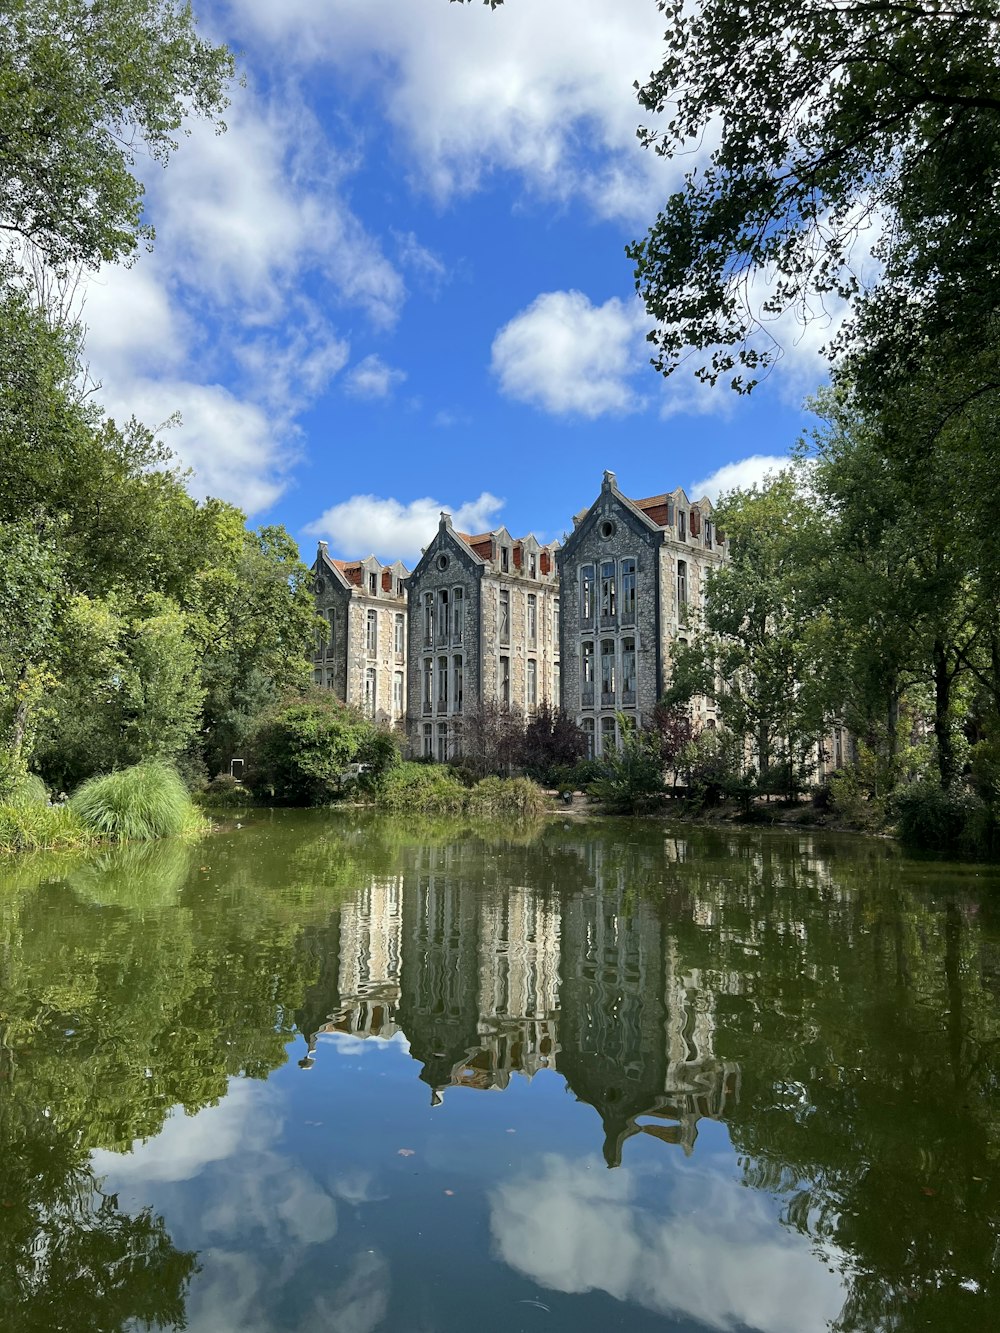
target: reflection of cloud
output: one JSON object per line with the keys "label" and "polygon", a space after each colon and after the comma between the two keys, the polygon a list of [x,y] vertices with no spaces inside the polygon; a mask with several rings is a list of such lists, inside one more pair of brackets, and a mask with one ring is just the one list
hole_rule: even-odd
{"label": "reflection of cloud", "polygon": [[339,1056],[359,1056],[367,1054],[376,1054],[391,1051],[409,1052],[410,1046],[409,1041],[402,1032],[396,1032],[389,1038],[375,1037],[363,1037],[337,1032],[322,1032],[316,1037],[319,1043],[332,1045]]}
{"label": "reflection of cloud", "polygon": [[609,1174],[596,1159],[575,1163],[553,1154],[545,1159],[542,1170],[497,1188],[491,1199],[491,1228],[500,1256],[514,1268],[551,1289],[567,1292],[598,1290],[666,1314],[692,1316],[715,1328],[727,1330],[745,1326],[768,1333],[820,1333],[839,1312],[844,1295],[840,1281],[809,1249],[805,1241],[781,1228],[760,1197],[733,1182],[706,1171],[679,1173],[665,1213],[654,1214],[634,1199],[637,1176],[626,1167]]}
{"label": "reflection of cloud", "polygon": [[375,1252],[357,1255],[348,1275],[331,1294],[316,1296],[311,1310],[296,1324],[301,1333],[369,1333],[381,1326],[387,1312],[390,1282],[389,1265],[383,1256]]}
{"label": "reflection of cloud", "polygon": [[271,1097],[261,1088],[242,1080],[232,1080],[227,1095],[218,1103],[190,1116],[179,1106],[172,1109],[159,1135],[148,1141],[137,1140],[126,1155],[97,1150],[92,1155],[92,1167],[98,1175],[110,1174],[116,1182],[181,1181],[191,1179],[208,1164],[226,1159],[238,1152],[242,1155],[262,1150],[280,1131],[280,1117]]}

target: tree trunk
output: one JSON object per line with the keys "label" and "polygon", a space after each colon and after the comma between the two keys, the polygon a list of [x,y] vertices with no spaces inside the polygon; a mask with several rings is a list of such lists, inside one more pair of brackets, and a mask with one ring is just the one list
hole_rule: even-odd
{"label": "tree trunk", "polygon": [[947,655],[944,643],[936,639],[933,651],[935,695],[935,715],[934,726],[937,743],[937,758],[941,788],[948,789],[955,779],[955,754],[951,735],[950,716],[952,677],[948,669]]}

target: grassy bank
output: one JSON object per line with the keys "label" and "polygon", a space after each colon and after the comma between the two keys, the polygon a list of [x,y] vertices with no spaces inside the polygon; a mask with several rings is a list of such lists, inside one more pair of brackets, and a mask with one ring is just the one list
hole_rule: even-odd
{"label": "grassy bank", "polygon": [[179,775],[172,767],[158,762],[149,762],[94,778],[82,785],[66,805],[51,805],[43,785],[33,776],[21,781],[0,804],[0,853],[81,849],[103,843],[142,842],[168,837],[195,838],[210,829],[210,822],[196,809]]}
{"label": "grassy bank", "polygon": [[380,808],[400,813],[445,814],[463,814],[482,820],[539,818],[546,808],[545,794],[537,784],[526,778],[485,778],[470,788],[463,785],[451,770],[443,766],[405,762],[394,767],[385,774],[375,794],[374,803]]}

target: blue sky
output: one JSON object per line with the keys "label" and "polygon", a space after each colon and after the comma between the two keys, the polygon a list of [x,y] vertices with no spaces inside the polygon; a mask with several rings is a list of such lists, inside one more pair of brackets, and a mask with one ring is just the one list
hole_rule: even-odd
{"label": "blue sky", "polygon": [[685,371],[665,381],[648,366],[647,318],[638,304],[623,246],[644,231],[682,169],[638,148],[634,131],[642,118],[632,85],[659,61],[662,17],[651,0],[509,0],[500,11],[437,0],[212,0],[197,9],[203,26],[237,50],[245,86],[235,88],[225,136],[195,123],[167,169],[145,172],[149,215],[157,229],[156,247],[127,270],[105,270],[88,281],[84,308],[90,363],[109,411],[158,425],[181,413],[164,438],[193,471],[191,487],[242,504],[255,523],[284,522],[310,560],[318,537],[328,538],[335,555],[415,559],[446,506],[467,529],[498,526],[552,540],[597,492],[604,467],[614,469],[624,492],[638,496],[669,489],[754,479],[790,448],[809,421],[800,403],[826,376],[820,349],[830,328],[798,329],[790,319],[777,331],[787,353],[770,380],[747,399],[702,387]]}

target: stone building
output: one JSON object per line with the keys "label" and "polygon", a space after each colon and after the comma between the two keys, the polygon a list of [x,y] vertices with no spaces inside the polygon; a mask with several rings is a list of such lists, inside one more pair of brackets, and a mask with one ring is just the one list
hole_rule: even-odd
{"label": "stone building", "polygon": [[320,541],[313,574],[317,613],[330,625],[327,643],[317,643],[313,659],[313,681],[332,690],[338,698],[382,723],[402,723],[406,713],[407,571],[399,561],[385,566],[373,555],[364,560],[351,562],[331,559],[326,542]]}
{"label": "stone building", "polygon": [[[700,621],[707,572],[726,558],[725,540],[715,527],[710,499],[690,500],[682,489],[634,501],[620,493],[613,473],[606,471],[598,500],[574,518],[574,529],[556,556],[560,574],[562,707],[586,731],[592,755],[618,742],[618,712],[635,719],[638,726],[648,719],[668,682],[674,642],[684,642]],[[713,701],[702,699],[695,701],[696,726],[715,725]]]}
{"label": "stone building", "polygon": [[438,530],[407,580],[410,611],[407,674],[408,693],[407,730],[411,753],[444,761],[462,753],[462,724],[485,704],[515,707],[529,715],[543,702],[559,704],[559,590],[554,546],[542,546],[532,535],[517,540],[504,528],[475,536],[455,531],[449,514],[442,513]]}

